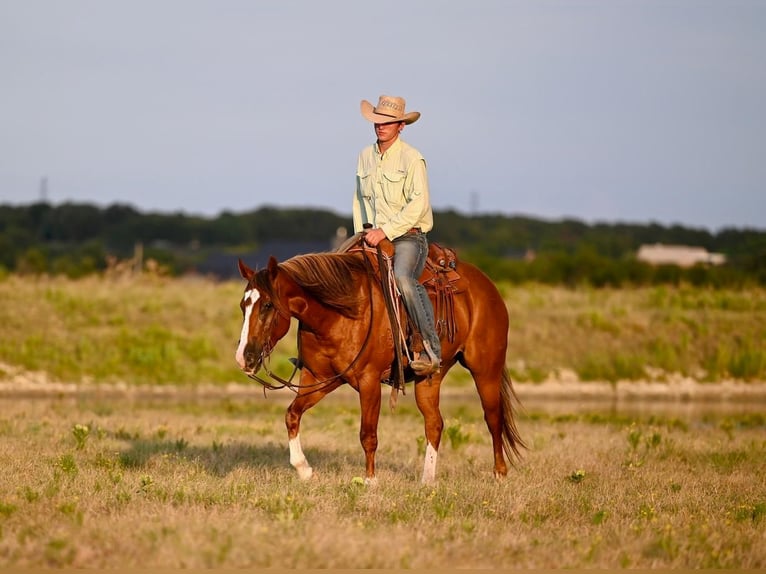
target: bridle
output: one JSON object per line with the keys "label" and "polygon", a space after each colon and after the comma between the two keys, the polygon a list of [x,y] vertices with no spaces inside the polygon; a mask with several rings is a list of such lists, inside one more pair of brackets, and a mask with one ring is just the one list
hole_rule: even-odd
{"label": "bridle", "polygon": [[[359,360],[368,346],[371,337],[374,316],[373,303],[373,287],[374,271],[368,257],[362,252],[368,277],[369,322],[367,332],[363,343],[355,357],[343,371],[326,379],[318,380],[311,384],[302,386],[292,382],[299,368],[301,354],[300,349],[300,335],[298,335],[298,354],[299,360],[295,362],[293,371],[288,379],[284,379],[269,369],[267,363],[273,349],[267,337],[266,344],[262,346],[260,357],[261,367],[269,378],[277,383],[277,385],[260,377],[256,372],[246,374],[249,378],[256,381],[264,387],[264,395],[267,390],[278,390],[287,388],[297,394],[299,389],[310,389],[306,394],[316,392],[326,385],[341,379],[350,372]],[[276,305],[272,308],[281,316],[289,321],[291,317]],[[267,326],[269,334],[273,328],[274,315],[272,315]],[[302,368],[306,368],[314,374],[305,363]]]}

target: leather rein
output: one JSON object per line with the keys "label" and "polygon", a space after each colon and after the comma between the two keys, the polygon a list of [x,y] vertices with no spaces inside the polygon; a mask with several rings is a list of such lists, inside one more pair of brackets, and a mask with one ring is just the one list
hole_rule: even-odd
{"label": "leather rein", "polygon": [[[309,385],[302,385],[292,382],[301,365],[300,340],[300,333],[298,337],[298,359],[294,364],[294,368],[289,379],[285,379],[270,370],[267,365],[268,360],[273,349],[268,343],[261,349],[261,367],[269,378],[278,384],[275,384],[262,378],[257,373],[251,373],[246,376],[264,386],[264,395],[267,390],[278,390],[287,388],[297,394],[299,389],[310,389],[307,394],[316,392],[326,385],[344,377],[356,364],[368,346],[371,336],[374,316],[373,303],[373,287],[374,271],[367,255],[363,253],[368,276],[369,302],[370,309],[368,327],[363,344],[355,357],[343,371],[333,376],[323,380],[318,380]],[[275,307],[278,313],[289,320],[291,317],[282,313]],[[305,363],[302,367],[314,374]]]}

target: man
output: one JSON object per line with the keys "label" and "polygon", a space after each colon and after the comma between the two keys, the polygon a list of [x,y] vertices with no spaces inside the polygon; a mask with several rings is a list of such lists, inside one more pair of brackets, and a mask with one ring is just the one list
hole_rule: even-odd
{"label": "man", "polygon": [[417,375],[426,376],[438,371],[441,360],[441,344],[436,334],[433,308],[425,289],[418,280],[424,268],[428,253],[427,232],[434,227],[425,160],[420,152],[399,138],[404,126],[419,120],[420,112],[405,113],[405,102],[404,98],[382,95],[376,107],[364,99],[361,103],[361,112],[364,118],[373,123],[377,139],[376,143],[363,149],[358,158],[356,188],[353,199],[353,219],[355,232],[363,231],[365,223],[372,226],[365,234],[365,242],[374,247],[385,238],[391,240],[395,249],[393,263],[395,279],[408,311],[423,338],[425,352],[412,360],[411,367]]}

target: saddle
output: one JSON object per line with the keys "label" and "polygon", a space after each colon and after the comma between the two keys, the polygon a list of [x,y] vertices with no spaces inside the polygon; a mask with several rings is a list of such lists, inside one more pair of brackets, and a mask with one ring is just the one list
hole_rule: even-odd
{"label": "saddle", "polygon": [[[383,382],[392,386],[393,393],[398,389],[404,390],[404,383],[414,379],[414,373],[405,367],[410,363],[410,353],[418,353],[423,351],[423,340],[400,298],[393,276],[393,244],[389,241],[382,241],[378,249],[365,245],[361,234],[356,234],[336,250],[350,252],[361,251],[367,255],[376,278],[381,284],[385,297],[395,343],[395,362],[383,375]],[[434,306],[434,315],[437,336],[453,343],[456,331],[454,296],[466,289],[465,281],[459,273],[457,253],[452,249],[429,241],[429,251],[427,260],[419,281],[425,288]]]}

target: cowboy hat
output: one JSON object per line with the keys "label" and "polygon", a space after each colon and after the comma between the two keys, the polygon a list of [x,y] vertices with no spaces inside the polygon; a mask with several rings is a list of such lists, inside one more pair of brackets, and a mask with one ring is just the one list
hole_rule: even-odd
{"label": "cowboy hat", "polygon": [[372,122],[381,124],[397,122],[403,122],[406,124],[411,124],[418,120],[420,116],[420,112],[413,112],[405,113],[405,98],[381,95],[377,106],[373,107],[371,103],[366,100],[362,100],[361,105],[361,114],[368,120]]}

